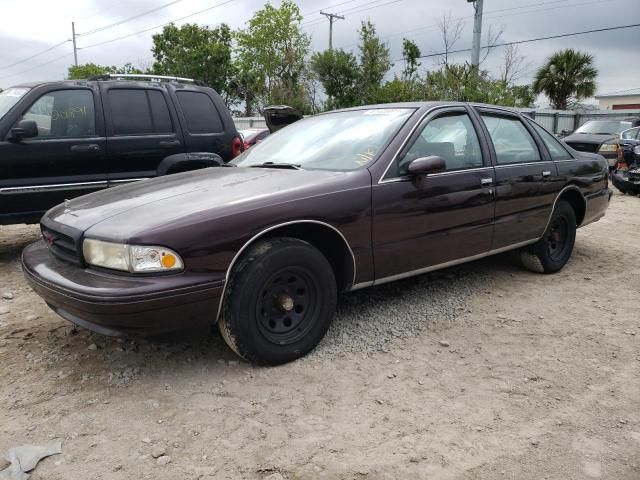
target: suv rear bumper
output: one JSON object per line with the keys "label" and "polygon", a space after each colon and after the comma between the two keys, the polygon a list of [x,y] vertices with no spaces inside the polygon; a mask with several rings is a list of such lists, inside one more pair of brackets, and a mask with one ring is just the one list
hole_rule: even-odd
{"label": "suv rear bumper", "polygon": [[223,290],[224,280],[212,280],[201,274],[187,274],[139,277],[106,273],[69,264],[53,256],[48,250],[44,241],[38,241],[25,248],[22,255],[24,275],[32,287],[58,315],[80,326],[101,334],[112,336],[137,335],[154,335],[182,329],[204,326],[215,323],[220,298]]}

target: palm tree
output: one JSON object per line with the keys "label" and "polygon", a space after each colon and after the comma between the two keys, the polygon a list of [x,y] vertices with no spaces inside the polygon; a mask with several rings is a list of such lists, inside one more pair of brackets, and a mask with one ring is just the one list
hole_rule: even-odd
{"label": "palm tree", "polygon": [[594,95],[596,88],[595,80],[598,72],[593,65],[593,56],[573,49],[567,49],[554,53],[538,71],[532,86],[535,94],[544,93],[549,99],[555,109],[564,110],[577,101]]}

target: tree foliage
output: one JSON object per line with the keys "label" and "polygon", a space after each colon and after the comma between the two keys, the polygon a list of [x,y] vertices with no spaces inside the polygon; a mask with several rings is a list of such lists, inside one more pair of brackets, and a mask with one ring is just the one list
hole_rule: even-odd
{"label": "tree foliage", "polygon": [[178,27],[173,24],[165,26],[160,34],[153,35],[153,44],[152,51],[155,61],[152,68],[154,74],[159,74],[189,77],[204,81],[222,95],[229,105],[231,102],[231,79],[233,75],[233,66],[231,57],[232,49],[232,35],[229,26],[222,24],[215,28],[188,23]]}
{"label": "tree foliage", "polygon": [[359,66],[356,57],[351,53],[340,49],[338,50],[326,50],[323,52],[314,54],[311,59],[311,68],[316,74],[328,97],[326,104],[327,109],[343,108],[356,105],[360,103],[359,92],[359,81],[360,75]]}
{"label": "tree foliage", "polygon": [[595,93],[596,87],[597,70],[593,66],[593,56],[573,49],[565,49],[552,55],[547,61],[537,72],[532,86],[535,94],[543,93],[547,96],[555,109],[565,110],[580,100],[591,96]]}
{"label": "tree foliage", "polygon": [[75,65],[68,67],[67,79],[72,80],[87,79],[94,76],[113,73],[134,74],[138,74],[145,73],[140,69],[134,67],[131,63],[127,63],[122,66],[107,66],[90,63]]}
{"label": "tree foliage", "polygon": [[305,104],[304,91],[303,81],[306,76],[306,58],[309,52],[310,38],[299,28],[302,18],[298,6],[291,0],[284,0],[278,9],[268,3],[249,20],[247,28],[236,33],[238,75],[255,80],[255,98],[264,103],[281,103],[285,102],[301,104]]}
{"label": "tree foliage", "polygon": [[363,104],[374,103],[383,80],[386,74],[392,66],[390,59],[389,49],[387,47],[377,35],[375,27],[370,21],[361,23],[359,48],[360,54],[360,86]]}

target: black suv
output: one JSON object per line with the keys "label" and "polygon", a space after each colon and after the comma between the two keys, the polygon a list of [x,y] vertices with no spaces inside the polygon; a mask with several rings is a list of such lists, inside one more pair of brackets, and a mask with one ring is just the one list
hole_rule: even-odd
{"label": "black suv", "polygon": [[0,224],[37,222],[46,210],[68,199],[104,188],[156,176],[201,168],[227,162],[239,154],[244,147],[229,112],[221,98],[214,90],[197,81],[182,78],[139,75],[106,75],[87,80],[24,84],[0,92]]}

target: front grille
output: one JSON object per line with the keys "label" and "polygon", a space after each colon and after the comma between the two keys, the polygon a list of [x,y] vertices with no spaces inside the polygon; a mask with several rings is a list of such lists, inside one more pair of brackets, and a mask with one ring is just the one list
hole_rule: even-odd
{"label": "front grille", "polygon": [[565,142],[574,149],[578,151],[588,152],[591,153],[595,153],[598,151],[599,145],[600,144],[594,143],[572,142]]}
{"label": "front grille", "polygon": [[83,265],[83,259],[80,246],[81,238],[81,232],[66,226],[59,225],[55,225],[50,221],[45,223],[44,218],[41,227],[42,235],[52,254],[64,261],[77,265]]}

